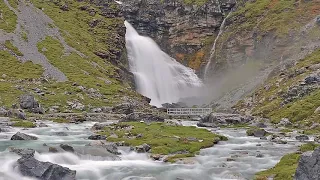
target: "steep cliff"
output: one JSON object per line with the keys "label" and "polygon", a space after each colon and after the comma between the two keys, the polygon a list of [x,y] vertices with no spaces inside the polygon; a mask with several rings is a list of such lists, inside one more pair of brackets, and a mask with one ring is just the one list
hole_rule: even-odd
{"label": "steep cliff", "polygon": [[206,52],[210,50],[212,42],[217,34],[224,17],[235,5],[235,0],[224,0],[220,1],[214,0],[193,1],[181,0],[164,0],[160,1],[152,0],[124,0],[122,5],[123,15],[137,30],[142,35],[146,35],[152,37],[160,46],[162,50],[169,54],[174,58],[186,65],[200,72],[203,60],[205,59]]}

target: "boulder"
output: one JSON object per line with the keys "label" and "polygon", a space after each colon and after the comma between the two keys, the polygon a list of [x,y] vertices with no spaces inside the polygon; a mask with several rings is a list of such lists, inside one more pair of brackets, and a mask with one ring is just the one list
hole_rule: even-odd
{"label": "boulder", "polygon": [[11,147],[10,152],[13,152],[25,158],[29,158],[34,157],[35,151],[35,150],[27,148],[29,149],[26,149],[12,148]]}
{"label": "boulder", "polygon": [[252,129],[248,129],[246,132],[248,136],[260,137],[264,137],[267,133],[268,132],[261,128],[250,128]]}
{"label": "boulder", "polygon": [[60,144],[60,147],[65,151],[74,153],[72,152],[74,152],[74,148],[71,146],[67,144]]}
{"label": "boulder", "polygon": [[135,151],[139,153],[145,153],[150,151],[151,150],[151,146],[145,143],[141,145],[135,147]]}
{"label": "boulder", "polygon": [[38,138],[34,136],[29,135],[22,133],[18,132],[12,136],[11,139],[12,140],[37,140]]}
{"label": "boulder", "polygon": [[115,143],[111,143],[104,145],[104,146],[108,152],[112,153],[113,154],[117,155],[122,154],[118,152],[117,144]]}
{"label": "boulder", "polygon": [[30,111],[30,112],[42,114],[44,113],[44,111],[42,107],[40,105],[35,99],[34,96],[33,96],[29,94],[25,94],[21,96],[20,97],[19,99],[20,103],[19,101],[20,106],[22,109],[26,109]]}
{"label": "boulder", "polygon": [[112,112],[120,114],[128,114],[133,113],[134,109],[133,111],[134,108],[132,104],[128,103],[125,103],[118,105],[112,108]]}
{"label": "boulder", "polygon": [[239,114],[234,114],[216,113],[212,113],[209,115],[205,116],[205,117],[200,119],[199,123],[197,125],[201,127],[216,127],[221,125],[240,124],[247,123],[253,120],[254,118],[251,116],[243,116]]}
{"label": "boulder", "polygon": [[76,171],[70,170],[69,168],[63,167],[59,165],[48,162],[43,162],[39,161],[32,157],[27,158],[23,157],[17,160],[17,166],[21,174],[25,176],[36,178],[42,180],[76,180]]}
{"label": "boulder", "polygon": [[57,153],[58,152],[57,148],[53,147],[49,147],[49,152],[53,153]]}
{"label": "boulder", "polygon": [[320,147],[318,147],[312,152],[313,151],[306,152],[302,154],[299,161],[298,166],[295,173],[295,179],[298,180],[316,180],[320,179]]}
{"label": "boulder", "polygon": [[65,132],[56,132],[55,135],[58,136],[67,136],[69,135]]}
{"label": "boulder", "polygon": [[308,141],[309,139],[310,138],[306,135],[299,135],[295,137],[296,140],[301,141]]}
{"label": "boulder", "polygon": [[88,139],[93,140],[106,140],[106,136],[100,135],[92,135],[88,137]]}
{"label": "boulder", "polygon": [[134,112],[134,113],[129,114],[124,118],[119,121],[125,122],[130,121],[136,121],[153,122],[164,122],[164,118],[160,116],[151,114],[149,113]]}

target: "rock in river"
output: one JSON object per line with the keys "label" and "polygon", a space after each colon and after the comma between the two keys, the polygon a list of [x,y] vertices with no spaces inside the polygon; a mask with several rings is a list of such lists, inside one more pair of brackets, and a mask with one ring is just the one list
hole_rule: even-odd
{"label": "rock in river", "polygon": [[32,157],[26,158],[27,157],[22,157],[17,161],[17,165],[19,169],[21,174],[25,176],[32,177],[36,178],[40,180],[75,180],[76,178],[76,171],[70,170],[69,168],[63,167],[59,165],[48,162],[43,162],[39,161]]}
{"label": "rock in river", "polygon": [[29,135],[22,133],[18,132],[12,136],[11,139],[12,140],[37,140],[38,138],[34,136]]}

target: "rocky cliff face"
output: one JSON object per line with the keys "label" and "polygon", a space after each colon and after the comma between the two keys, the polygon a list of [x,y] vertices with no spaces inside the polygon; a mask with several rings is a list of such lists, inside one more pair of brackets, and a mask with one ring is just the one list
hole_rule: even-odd
{"label": "rocky cliff face", "polygon": [[196,1],[190,2],[182,0],[165,0],[161,1],[151,0],[124,0],[122,6],[123,15],[137,30],[140,34],[149,36],[155,40],[160,45],[162,50],[169,54],[174,58],[186,65],[198,71],[199,71],[206,53],[204,49],[209,47],[217,33],[225,15],[235,6],[235,0],[221,0],[223,1],[210,0],[202,2],[200,1]]}

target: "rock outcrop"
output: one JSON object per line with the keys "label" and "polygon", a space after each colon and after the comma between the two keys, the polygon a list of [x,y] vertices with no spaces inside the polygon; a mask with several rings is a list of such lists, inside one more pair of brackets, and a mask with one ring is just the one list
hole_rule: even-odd
{"label": "rock outcrop", "polygon": [[253,117],[249,116],[245,116],[237,114],[233,114],[215,113],[210,113],[212,114],[208,115],[201,119],[197,125],[200,127],[217,127],[221,125],[225,125],[242,124],[247,123],[253,120]]}
{"label": "rock outcrop", "polygon": [[[207,43],[208,39],[212,39],[218,32],[221,24],[224,18],[224,14],[230,11],[235,5],[236,1],[232,0],[221,0],[223,1],[208,0],[203,3],[195,1],[188,3],[182,0],[167,0],[163,1],[147,0],[143,1],[139,0],[124,0],[122,6],[123,15],[137,30],[142,35],[146,35],[151,37],[160,45],[162,49],[173,57],[181,61],[195,69],[199,70],[203,58],[205,53],[201,50]],[[200,63],[189,63],[188,60],[196,61],[197,57],[200,61]]]}
{"label": "rock outcrop", "polygon": [[300,158],[299,163],[297,169],[295,173],[295,179],[298,180],[316,180],[320,179],[320,148],[316,148],[312,153],[311,151],[303,153]]}

